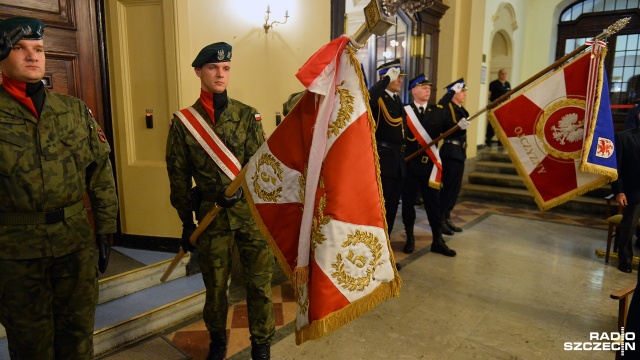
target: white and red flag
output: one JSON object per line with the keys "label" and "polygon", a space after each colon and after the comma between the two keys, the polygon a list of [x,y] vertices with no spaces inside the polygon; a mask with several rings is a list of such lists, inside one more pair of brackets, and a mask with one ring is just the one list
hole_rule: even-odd
{"label": "white and red flag", "polygon": [[301,99],[247,164],[244,187],[255,218],[295,290],[297,299],[296,344],[319,338],[333,331],[371,309],[386,298],[399,295],[401,285],[387,234],[372,120],[368,103],[368,94],[358,62],[348,45],[349,37],[343,36],[324,46],[305,63],[296,76],[307,89]]}
{"label": "white and red flag", "polygon": [[536,82],[494,109],[489,114],[489,118],[501,142],[507,147],[512,160],[537,204],[541,210],[547,210],[604,185],[617,178],[616,159],[613,143],[614,133],[603,61],[606,51],[602,47],[603,43],[597,43],[592,49],[577,56],[560,68],[544,76]]}

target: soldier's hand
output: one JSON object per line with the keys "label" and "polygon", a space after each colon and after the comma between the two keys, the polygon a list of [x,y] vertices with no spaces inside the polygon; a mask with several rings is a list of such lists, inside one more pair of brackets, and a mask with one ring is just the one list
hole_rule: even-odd
{"label": "soldier's hand", "polygon": [[96,234],[96,243],[99,251],[98,266],[99,271],[104,274],[108,266],[110,253],[109,234]]}
{"label": "soldier's hand", "polygon": [[463,130],[468,129],[466,128],[470,125],[470,121],[469,121],[465,118],[463,118],[458,121],[458,126]]}
{"label": "soldier's hand", "polygon": [[390,69],[389,69],[386,74],[390,79],[390,82],[396,81],[400,74],[400,69],[395,67]]}
{"label": "soldier's hand", "polygon": [[224,208],[230,208],[232,207],[242,198],[243,194],[243,188],[239,187],[237,191],[230,197],[225,196],[225,192],[224,190],[218,194],[217,203],[220,206]]}
{"label": "soldier's hand", "polygon": [[196,228],[196,224],[190,223],[192,224],[183,224],[183,229],[181,239],[181,246],[182,250],[186,253],[195,251],[196,249],[194,245],[190,243],[190,238]]}
{"label": "soldier's hand", "polygon": [[4,31],[0,30],[0,61],[1,61],[8,57],[11,51],[13,46],[21,40],[24,35],[24,31],[22,27],[18,27],[7,33]]}
{"label": "soldier's hand", "polygon": [[455,91],[455,93],[456,93],[460,92],[463,88],[464,84],[462,83],[457,83],[453,85],[451,89]]}

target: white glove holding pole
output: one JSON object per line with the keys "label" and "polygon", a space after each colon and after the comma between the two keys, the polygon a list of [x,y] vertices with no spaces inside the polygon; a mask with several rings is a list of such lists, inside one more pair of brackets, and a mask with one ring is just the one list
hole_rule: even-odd
{"label": "white glove holding pole", "polygon": [[457,83],[453,85],[451,89],[455,91],[455,93],[459,93],[463,88],[463,83]]}
{"label": "white glove holding pole", "polygon": [[390,69],[389,69],[386,74],[390,79],[390,82],[396,81],[400,74],[400,69],[395,67]]}
{"label": "white glove holding pole", "polygon": [[470,121],[469,121],[465,118],[463,118],[458,121],[458,126],[463,130],[468,129],[466,128],[470,125]]}

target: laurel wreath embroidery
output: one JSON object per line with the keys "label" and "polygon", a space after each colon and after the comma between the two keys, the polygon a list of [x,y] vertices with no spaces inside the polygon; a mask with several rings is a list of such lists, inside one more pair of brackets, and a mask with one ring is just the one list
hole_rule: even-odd
{"label": "laurel wreath embroidery", "polygon": [[[536,135],[542,144],[547,153],[560,159],[576,159],[581,155],[581,150],[569,152],[556,148],[546,140],[545,127],[546,123],[553,113],[558,110],[565,107],[571,107],[584,109],[587,103],[583,100],[570,98],[557,101],[546,107],[540,117],[536,125]],[[566,131],[570,132],[576,130],[572,127],[574,121],[578,121],[577,127],[584,127],[584,121],[579,121],[580,119],[569,117],[566,114],[558,123],[561,127],[550,126],[549,128],[555,132],[557,130],[562,132]],[[565,141],[559,141],[562,136],[556,137],[555,133],[550,136],[560,144],[564,145]],[[582,135],[580,135],[580,140],[582,140]]]}
{"label": "laurel wreath embroidery", "polygon": [[[326,195],[323,195],[318,203],[316,211],[317,216],[314,216],[312,224],[312,233],[311,237],[312,241],[312,250],[315,251],[316,247],[322,244],[326,240],[326,236],[321,232],[323,226],[329,223],[332,218],[328,216],[324,216],[324,210],[326,207]],[[320,185],[322,189],[324,186],[321,180]]]}
{"label": "laurel wreath embroidery", "polygon": [[[264,190],[261,184],[271,183],[274,187],[278,181],[282,183],[283,177],[283,171],[278,160],[271,154],[265,153],[259,158],[255,174],[252,176],[254,189],[258,197],[264,201],[271,202],[276,202],[280,197],[283,190],[282,186],[277,186],[274,190],[270,191]],[[275,177],[268,172],[261,168],[264,166],[270,167],[275,175]]]}
{"label": "laurel wreath embroidery", "polygon": [[336,86],[336,93],[338,94],[340,101],[340,108],[337,115],[336,119],[328,126],[327,135],[329,137],[334,136],[338,136],[343,128],[345,128],[352,115],[354,111],[353,105],[355,98],[348,89],[341,89],[340,86],[344,85],[345,81],[343,80],[340,84]]}
{"label": "laurel wreath embroidery", "polygon": [[382,253],[382,246],[377,238],[373,233],[356,230],[355,234],[348,235],[346,240],[341,246],[345,248],[359,244],[363,244],[369,249],[371,257],[367,264],[365,256],[361,255],[357,255],[350,249],[345,259],[360,268],[367,266],[366,272],[366,276],[357,277],[347,273],[343,259],[342,254],[338,253],[336,257],[336,262],[332,263],[332,267],[336,270],[330,275],[345,289],[351,291],[362,291],[370,284],[371,280],[375,280],[374,274],[379,263]]}

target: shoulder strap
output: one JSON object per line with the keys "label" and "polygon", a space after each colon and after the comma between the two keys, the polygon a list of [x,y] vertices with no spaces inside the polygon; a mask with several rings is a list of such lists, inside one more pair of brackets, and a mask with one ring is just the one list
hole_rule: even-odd
{"label": "shoulder strap", "polygon": [[241,170],[241,166],[239,162],[232,152],[226,147],[224,143],[207,123],[203,117],[192,107],[176,111],[174,114],[185,126],[211,158],[228,177],[233,180]]}

